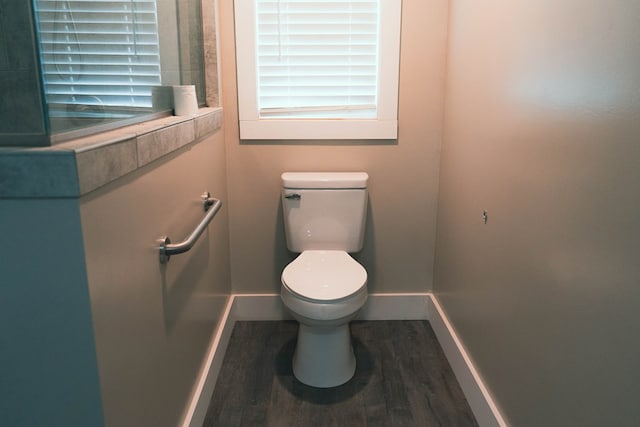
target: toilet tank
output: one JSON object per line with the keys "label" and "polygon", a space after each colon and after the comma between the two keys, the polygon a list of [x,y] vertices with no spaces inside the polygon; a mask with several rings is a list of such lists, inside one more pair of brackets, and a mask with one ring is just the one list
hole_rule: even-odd
{"label": "toilet tank", "polygon": [[301,252],[307,250],[343,250],[347,252],[357,252],[362,250],[367,208],[367,173],[362,172],[324,173],[302,172],[288,172],[282,174],[282,201],[285,231],[287,246],[292,252]]}

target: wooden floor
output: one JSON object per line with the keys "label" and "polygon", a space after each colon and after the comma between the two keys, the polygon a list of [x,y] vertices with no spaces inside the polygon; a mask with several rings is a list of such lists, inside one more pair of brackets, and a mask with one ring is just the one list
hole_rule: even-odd
{"label": "wooden floor", "polygon": [[330,389],[317,389],[302,384],[295,379],[292,373],[291,362],[296,340],[297,323],[290,321],[276,322],[240,322],[236,323],[205,421],[204,426],[349,426],[476,426],[477,424],[428,322],[424,321],[374,321],[352,322],[351,327],[357,363],[356,375],[344,385]]}

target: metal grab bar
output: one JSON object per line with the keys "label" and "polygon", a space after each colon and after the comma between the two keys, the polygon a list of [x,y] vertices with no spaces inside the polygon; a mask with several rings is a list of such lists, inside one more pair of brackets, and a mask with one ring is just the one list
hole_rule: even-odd
{"label": "metal grab bar", "polygon": [[190,250],[211,221],[215,216],[222,206],[222,202],[220,200],[210,197],[210,192],[206,192],[200,197],[202,197],[206,214],[191,234],[182,242],[175,244],[171,244],[171,240],[168,236],[164,236],[159,239],[160,246],[159,249],[159,259],[161,264],[166,264],[169,260],[171,255],[181,254]]}

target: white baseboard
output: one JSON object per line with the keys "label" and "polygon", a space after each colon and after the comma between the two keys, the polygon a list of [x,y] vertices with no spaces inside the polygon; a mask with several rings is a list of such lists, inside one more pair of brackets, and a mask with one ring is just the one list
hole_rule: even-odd
{"label": "white baseboard", "polygon": [[485,427],[506,427],[507,425],[466,351],[442,308],[434,295],[430,294],[428,300],[430,316],[429,321],[451,367],[480,426]]}
{"label": "white baseboard", "polygon": [[234,297],[232,294],[227,302],[222,316],[211,340],[207,355],[192,395],[190,403],[183,418],[182,427],[202,427],[206,414],[222,364],[235,322],[233,315]]}
{"label": "white baseboard", "polygon": [[[361,311],[357,319],[362,320],[429,320],[449,362],[478,422],[481,427],[507,426],[504,420],[437,300],[430,292],[418,294],[370,294],[366,304]],[[184,427],[198,427],[202,426],[235,321],[252,321],[285,320],[292,318],[283,306],[279,294],[237,294],[230,297],[219,325],[212,339],[205,366],[209,366],[209,370],[204,368],[199,379],[182,425]]]}

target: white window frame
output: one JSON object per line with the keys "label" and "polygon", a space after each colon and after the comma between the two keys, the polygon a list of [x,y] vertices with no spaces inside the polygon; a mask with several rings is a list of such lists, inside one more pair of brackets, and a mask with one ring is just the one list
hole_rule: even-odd
{"label": "white window frame", "polygon": [[246,140],[362,139],[397,139],[397,115],[400,48],[401,0],[381,0],[378,69],[377,119],[312,119],[290,118],[285,119],[263,118],[259,117],[257,89],[256,5],[255,0],[235,0],[236,49],[239,122],[241,139]]}

